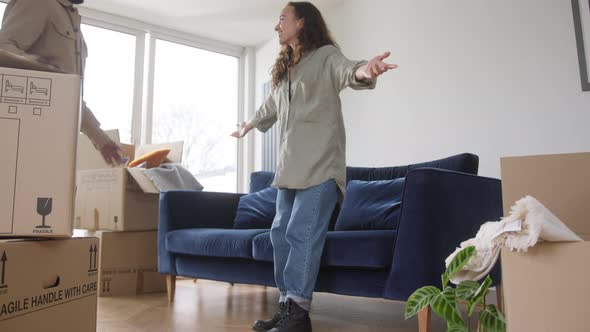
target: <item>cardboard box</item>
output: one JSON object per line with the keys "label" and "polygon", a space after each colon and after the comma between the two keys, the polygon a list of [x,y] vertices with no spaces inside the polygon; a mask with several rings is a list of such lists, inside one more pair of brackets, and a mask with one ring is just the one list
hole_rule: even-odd
{"label": "cardboard box", "polygon": [[[77,185],[75,222],[73,226],[77,229],[123,231],[142,231],[157,230],[158,220],[159,190],[148,177],[146,177],[142,169],[137,168],[117,167],[106,167],[99,154],[86,138],[80,137],[80,162],[86,169],[79,167],[76,179]],[[124,145],[124,149],[130,159],[160,148],[168,148],[172,150],[167,159],[174,163],[181,163],[183,142],[140,146]],[[94,157],[95,163],[87,162]]]}
{"label": "cardboard box", "polygon": [[99,242],[97,238],[77,238],[58,240],[0,240],[0,331],[65,331],[78,332],[96,331],[97,311],[97,257]]}
{"label": "cardboard box", "polygon": [[566,154],[520,157],[502,158],[501,162],[503,205],[505,215],[507,215],[512,205],[519,199],[527,195],[533,196],[549,209],[579,236],[586,241],[590,241],[590,215],[585,209],[590,203],[590,153],[579,153],[575,154]]}
{"label": "cardboard box", "polygon": [[502,278],[505,314],[507,321],[507,331],[589,331],[587,319],[590,315],[590,263],[590,214],[586,209],[590,201],[590,153],[503,158],[501,162],[504,212],[506,216],[515,201],[527,195],[534,196],[586,242],[564,243],[540,243],[525,253],[519,253],[503,250],[501,255],[502,263]]}
{"label": "cardboard box", "polygon": [[158,273],[157,231],[137,232],[83,231],[83,235],[92,235],[100,238],[99,266],[99,297],[134,295],[166,291],[166,281],[165,276]]}
{"label": "cardboard box", "polygon": [[[0,237],[28,236],[43,237],[72,237],[72,229],[75,182],[76,147],[79,130],[80,98],[80,78],[73,75],[5,68],[0,68],[0,150],[2,154],[0,165]],[[0,63],[5,63],[4,59],[2,53],[0,57]]]}

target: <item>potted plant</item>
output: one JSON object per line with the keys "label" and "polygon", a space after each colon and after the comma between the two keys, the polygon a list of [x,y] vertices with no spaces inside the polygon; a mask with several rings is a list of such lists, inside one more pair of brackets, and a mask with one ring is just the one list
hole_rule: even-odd
{"label": "potted plant", "polygon": [[478,331],[483,332],[506,332],[505,318],[495,305],[486,304],[485,299],[493,280],[488,276],[481,284],[475,281],[469,280],[464,281],[455,287],[449,285],[450,279],[467,264],[476,251],[473,245],[460,251],[451,262],[442,276],[442,290],[432,286],[425,286],[415,291],[409,298],[406,304],[405,311],[406,320],[411,318],[429,306],[435,314],[447,321],[447,332],[469,332],[469,328],[459,308],[459,303],[466,303],[468,316],[471,317],[477,307],[481,309],[478,313]]}

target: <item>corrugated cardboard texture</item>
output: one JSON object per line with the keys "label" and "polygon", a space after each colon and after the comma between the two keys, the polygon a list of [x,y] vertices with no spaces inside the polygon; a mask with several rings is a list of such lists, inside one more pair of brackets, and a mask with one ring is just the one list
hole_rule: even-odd
{"label": "corrugated cardboard texture", "polygon": [[542,243],[532,248],[525,254],[502,251],[503,281],[503,290],[508,332],[566,332],[585,332],[590,330],[590,325],[588,321],[590,314],[590,264],[588,264],[590,256],[590,242],[580,242],[576,243]]}
{"label": "corrugated cardboard texture", "polygon": [[77,176],[78,190],[76,198],[76,208],[75,229],[124,231],[148,231],[157,229],[159,197],[157,193],[145,193],[135,180],[130,174],[129,169],[123,168],[113,168],[96,170],[78,171]]}
{"label": "corrugated cardboard texture", "polygon": [[95,232],[101,239],[100,267],[100,291],[99,296],[112,296],[131,295],[164,291],[166,288],[165,277],[157,272],[158,255],[157,250],[157,231],[149,232]]}
{"label": "corrugated cardboard texture", "polygon": [[[508,332],[535,331],[557,331],[580,332],[589,330],[588,319],[590,312],[590,242],[564,243],[538,243],[526,253],[519,253],[502,250],[502,281]],[[569,154],[503,158],[501,161],[502,173],[503,203],[506,216],[515,201],[527,195],[535,197],[575,232],[585,240],[590,240],[590,214],[586,211],[590,200],[590,153]]]}
{"label": "corrugated cardboard texture", "polygon": [[97,238],[75,238],[63,240],[0,241],[0,331],[63,331],[67,332],[96,331],[98,258],[99,242]]}
{"label": "corrugated cardboard texture", "polygon": [[0,145],[2,156],[0,170],[0,198],[0,236],[72,237],[73,206],[75,189],[75,161],[77,139],[79,131],[80,80],[78,76],[61,74],[5,68],[0,68],[0,82],[2,93],[0,100]]}
{"label": "corrugated cardboard texture", "polygon": [[587,210],[590,203],[590,153],[581,153],[577,154],[570,154],[501,158],[502,187],[504,214],[507,215],[511,206],[518,200],[527,195],[531,195],[541,202],[577,234],[585,240],[590,240],[590,215]]}
{"label": "corrugated cardboard texture", "polygon": [[[158,218],[159,190],[140,168],[128,168],[121,166],[104,168],[95,168],[105,164],[96,150],[88,142],[81,148],[79,161],[81,165],[77,173],[77,189],[74,227],[78,229],[122,231],[148,231],[157,229]],[[153,145],[139,146],[136,152],[134,146],[122,145],[122,149],[126,151],[126,155],[141,154],[161,148],[170,148],[172,153],[168,156],[176,163],[181,163],[183,141]],[[85,138],[81,138],[82,143]]]}

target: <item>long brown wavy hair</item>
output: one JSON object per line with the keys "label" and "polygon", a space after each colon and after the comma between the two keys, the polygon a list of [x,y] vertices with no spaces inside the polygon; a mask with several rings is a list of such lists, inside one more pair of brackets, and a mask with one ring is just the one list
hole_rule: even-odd
{"label": "long brown wavy hair", "polygon": [[295,49],[288,45],[283,45],[272,69],[272,83],[273,89],[277,88],[281,81],[287,77],[289,67],[298,63],[305,54],[326,45],[333,45],[338,47],[332,38],[330,32],[320,11],[312,4],[308,2],[290,2],[286,5],[293,7],[296,18],[304,20],[303,28],[299,29],[298,38],[299,42]]}

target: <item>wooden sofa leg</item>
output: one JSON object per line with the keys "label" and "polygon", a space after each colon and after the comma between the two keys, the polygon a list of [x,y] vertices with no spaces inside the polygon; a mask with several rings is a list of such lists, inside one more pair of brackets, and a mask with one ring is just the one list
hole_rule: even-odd
{"label": "wooden sofa leg", "polygon": [[503,292],[502,286],[497,284],[496,289],[497,305],[498,311],[504,313]]}
{"label": "wooden sofa leg", "polygon": [[430,332],[431,311],[431,310],[430,306],[425,307],[422,311],[418,313],[418,324],[419,332]]}
{"label": "wooden sofa leg", "polygon": [[167,286],[167,291],[168,303],[172,303],[174,300],[175,291],[176,277],[175,275],[168,275],[166,276]]}

